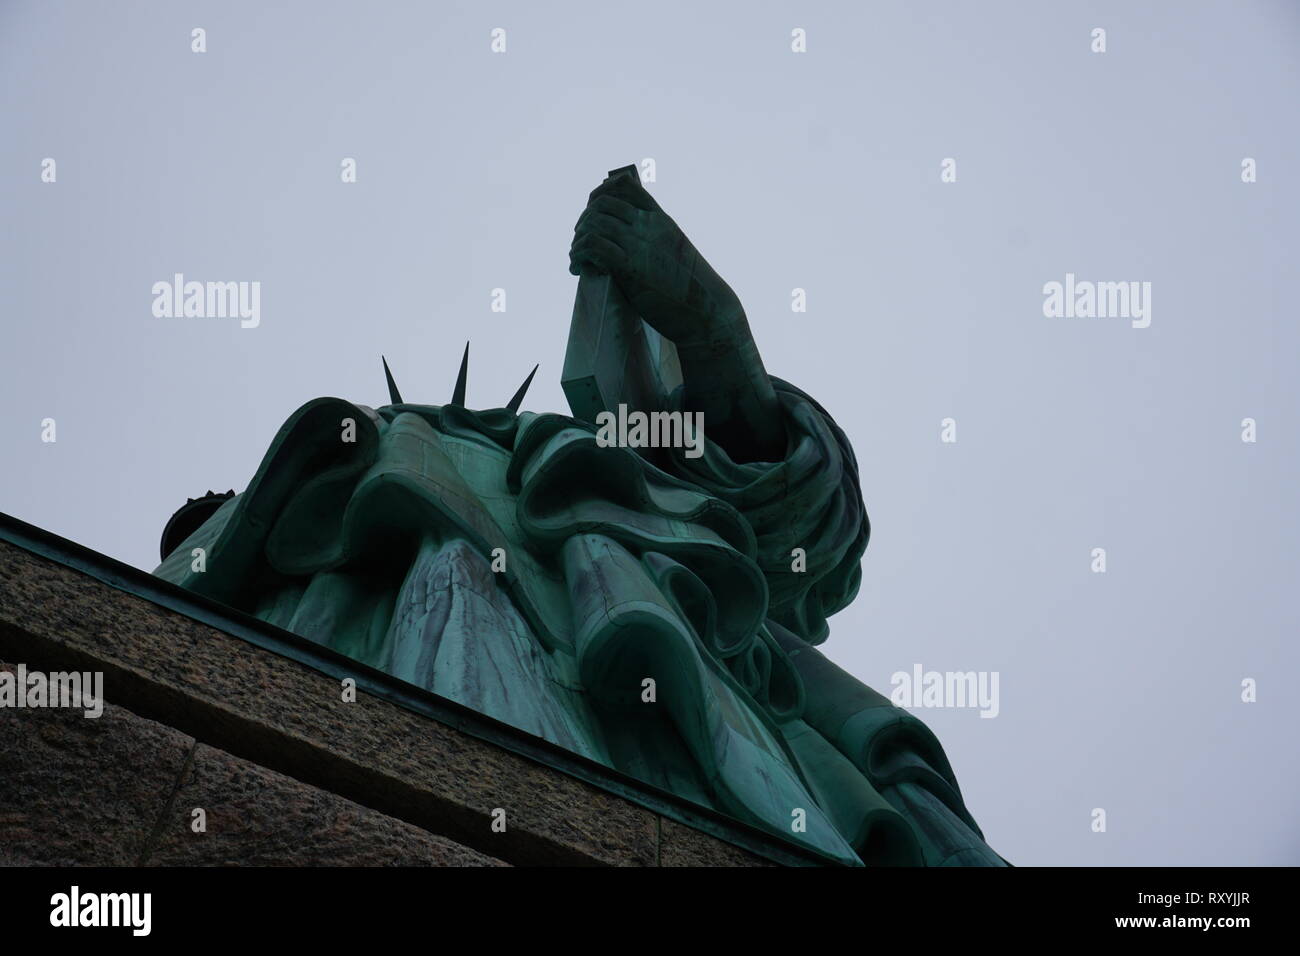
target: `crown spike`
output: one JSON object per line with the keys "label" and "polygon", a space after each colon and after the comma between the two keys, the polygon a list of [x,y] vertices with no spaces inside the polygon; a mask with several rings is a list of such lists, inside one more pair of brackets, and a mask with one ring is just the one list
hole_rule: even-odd
{"label": "crown spike", "polygon": [[463,407],[465,403],[467,375],[469,344],[467,341],[453,396],[449,404]]}
{"label": "crown spike", "polygon": [[381,355],[389,393],[390,397],[390,404],[395,405],[404,404],[385,358]]}
{"label": "crown spike", "polygon": [[531,383],[539,365],[535,365],[533,369],[506,406],[511,411],[517,413],[520,405]]}

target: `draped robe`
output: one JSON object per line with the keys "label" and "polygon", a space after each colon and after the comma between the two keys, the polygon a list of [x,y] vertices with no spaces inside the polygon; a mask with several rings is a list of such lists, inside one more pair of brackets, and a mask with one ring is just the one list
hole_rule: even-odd
{"label": "draped robe", "polygon": [[[278,432],[253,479],[168,556],[154,573],[605,765],[850,864],[1002,865],[966,809],[942,746],[920,720],[844,672],[815,649],[828,635],[827,619],[857,593],[869,530],[852,446],[824,409],[796,387],[773,378],[789,441],[782,461],[737,463],[706,437],[699,458],[672,449],[657,467],[627,447],[601,447],[593,424],[562,415],[401,404],[374,409],[335,398],[315,399],[297,410]],[[206,549],[205,571],[191,569],[193,548]],[[793,569],[795,548],[804,549],[804,569]],[[341,440],[348,419],[354,441]]]}

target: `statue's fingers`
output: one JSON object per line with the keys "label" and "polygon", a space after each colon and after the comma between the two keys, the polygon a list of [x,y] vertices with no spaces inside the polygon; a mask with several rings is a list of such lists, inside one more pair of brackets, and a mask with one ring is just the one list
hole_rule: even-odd
{"label": "statue's fingers", "polygon": [[575,235],[583,232],[589,230],[590,226],[591,218],[594,215],[592,207],[588,206],[583,212],[576,221],[574,229]]}
{"label": "statue's fingers", "polygon": [[615,274],[621,272],[627,261],[626,253],[610,239],[596,233],[585,233],[573,241],[570,252],[570,272],[575,275],[592,273],[599,274]]}
{"label": "statue's fingers", "polygon": [[587,211],[574,229],[577,236],[593,233],[603,236],[616,244],[626,253],[631,252],[637,244],[635,232],[631,226],[614,216],[592,210]]}
{"label": "statue's fingers", "polygon": [[621,199],[638,209],[646,211],[652,211],[658,208],[657,204],[648,192],[641,184],[638,177],[623,175],[618,177],[608,178],[589,194],[588,205],[603,196],[610,196]]}
{"label": "statue's fingers", "polygon": [[628,201],[610,194],[603,194],[591,200],[583,215],[599,213],[611,216],[629,225],[634,224],[640,211]]}
{"label": "statue's fingers", "polygon": [[585,208],[576,221],[574,229],[575,233],[581,232],[588,227],[592,217],[596,215],[603,215],[612,217],[630,226],[636,222],[636,218],[645,214],[625,201],[612,196],[599,196]]}

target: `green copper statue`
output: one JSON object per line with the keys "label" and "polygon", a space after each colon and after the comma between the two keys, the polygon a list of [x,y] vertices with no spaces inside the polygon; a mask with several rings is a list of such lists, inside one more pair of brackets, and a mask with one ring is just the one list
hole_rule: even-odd
{"label": "green copper statue", "polygon": [[[451,402],[440,406],[404,403],[384,362],[392,404],[376,409],[332,397],[309,401],[284,423],[244,492],[205,498],[181,508],[164,534],[161,576],[630,775],[852,864],[1003,865],[967,811],[942,748],[924,724],[823,657],[815,647],[828,637],[827,618],[854,599],[869,531],[852,446],[829,414],[807,393],[766,373],[738,299],[626,166],[594,189],[575,229],[569,268],[580,279],[562,381],[574,415],[518,413],[525,385],[505,407],[475,411],[464,406],[468,349]],[[192,549],[206,549],[205,571],[192,570]]]}

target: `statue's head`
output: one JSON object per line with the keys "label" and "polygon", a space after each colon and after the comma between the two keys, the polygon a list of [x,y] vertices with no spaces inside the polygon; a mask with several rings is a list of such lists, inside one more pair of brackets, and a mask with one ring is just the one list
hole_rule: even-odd
{"label": "statue's head", "polygon": [[172,515],[165,527],[160,540],[161,559],[165,560],[174,550],[209,519],[224,503],[235,495],[232,489],[224,493],[216,493],[210,490],[204,495],[198,498],[191,498]]}
{"label": "statue's head", "polygon": [[[174,550],[216,513],[223,504],[235,495],[233,489],[225,493],[216,493],[210,490],[200,497],[191,498],[172,515],[165,527],[160,540],[161,559],[165,560]],[[467,341],[452,399],[446,404],[463,408],[466,390],[469,345]],[[539,366],[537,364],[504,408],[492,410],[491,414],[517,413]],[[381,358],[392,405],[405,405],[385,358]],[[513,422],[513,414],[508,418]]]}

